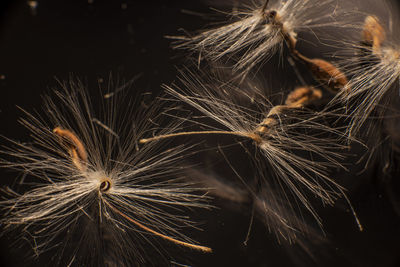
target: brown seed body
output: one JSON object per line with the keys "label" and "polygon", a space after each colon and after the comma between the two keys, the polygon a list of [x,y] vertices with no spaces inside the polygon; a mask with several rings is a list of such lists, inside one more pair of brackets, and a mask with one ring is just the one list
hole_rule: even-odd
{"label": "brown seed body", "polygon": [[379,54],[380,52],[381,45],[384,41],[386,36],[385,31],[379,20],[376,16],[367,16],[364,23],[364,27],[362,32],[362,36],[363,42],[370,46],[372,46],[374,54]]}
{"label": "brown seed body", "polygon": [[340,90],[345,87],[348,82],[348,80],[344,73],[342,72],[336,67],[332,64],[324,60],[320,59],[312,59],[311,61],[310,59],[311,70],[316,78],[321,81],[327,84],[329,88],[336,92]]}
{"label": "brown seed body", "polygon": [[322,98],[322,92],[319,90],[313,87],[309,86],[305,87],[299,87],[294,90],[290,93],[289,94],[286,99],[285,104],[286,105],[290,106],[305,105],[311,102]]}
{"label": "brown seed body", "polygon": [[53,131],[54,133],[62,138],[66,141],[69,148],[69,152],[71,156],[71,158],[74,164],[79,170],[84,171],[86,170],[87,156],[86,150],[83,144],[77,136],[72,132],[68,130],[60,128],[61,127],[56,127]]}

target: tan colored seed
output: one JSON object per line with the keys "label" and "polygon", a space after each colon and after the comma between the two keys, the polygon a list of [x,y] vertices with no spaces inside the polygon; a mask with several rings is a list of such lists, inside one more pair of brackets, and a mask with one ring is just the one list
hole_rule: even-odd
{"label": "tan colored seed", "polygon": [[386,36],[385,31],[379,20],[376,16],[367,16],[364,23],[364,27],[362,33],[362,37],[364,42],[372,47],[375,54],[379,53],[381,45],[384,41]]}
{"label": "tan colored seed", "polygon": [[321,90],[315,88],[310,86],[306,86],[308,87],[299,87],[294,90],[290,93],[288,95],[285,102],[285,105],[290,106],[294,106],[303,105],[303,106],[311,102],[322,98],[322,94]]}

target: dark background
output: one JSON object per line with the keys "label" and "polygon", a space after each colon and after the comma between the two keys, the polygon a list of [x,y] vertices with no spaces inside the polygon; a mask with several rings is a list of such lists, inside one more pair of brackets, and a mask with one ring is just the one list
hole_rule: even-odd
{"label": "dark background", "polygon": [[[79,77],[95,88],[108,79],[111,72],[114,78],[129,79],[141,73],[133,87],[156,94],[161,91],[160,87],[162,83],[170,84],[176,78],[176,67],[183,63],[182,52],[173,51],[164,35],[178,35],[180,27],[190,31],[204,28],[209,21],[202,14],[212,13],[207,4],[200,1],[175,0],[165,1],[95,1],[91,3],[81,0],[40,0],[34,10],[24,1],[3,1],[1,2],[0,25],[0,134],[18,140],[30,140],[27,132],[17,121],[22,114],[17,105],[31,111],[41,108],[42,96],[58,85],[55,79],[66,80],[72,75]],[[183,249],[173,252],[185,254],[186,261],[181,262],[196,266],[293,266],[294,262],[301,266],[400,266],[400,221],[384,191],[376,181],[381,172],[372,170],[356,176],[358,169],[346,175],[353,177],[355,182],[350,184],[350,197],[365,228],[365,232],[358,232],[343,203],[334,208],[328,207],[321,212],[330,245],[314,249],[319,255],[315,262],[302,257],[296,258],[290,250],[295,249],[279,245],[261,222],[255,222],[248,246],[243,245],[251,213],[243,208],[233,208],[220,201],[221,209],[201,213],[204,231],[196,234],[196,239],[214,248],[216,252],[210,256]],[[42,262],[29,258],[26,248],[20,249],[12,245],[8,236],[1,238],[0,261],[5,266],[42,266]],[[10,185],[15,176],[13,172],[1,170],[1,185]]]}

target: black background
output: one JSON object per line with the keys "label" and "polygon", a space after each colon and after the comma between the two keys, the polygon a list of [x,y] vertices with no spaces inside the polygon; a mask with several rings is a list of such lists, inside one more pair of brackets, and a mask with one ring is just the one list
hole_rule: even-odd
{"label": "black background", "polygon": [[[0,134],[18,140],[30,140],[27,132],[17,121],[21,114],[16,105],[31,111],[41,107],[41,96],[57,86],[56,78],[64,81],[72,75],[79,77],[95,88],[100,81],[109,79],[110,72],[115,77],[129,79],[136,75],[142,74],[133,87],[158,94],[162,83],[170,84],[175,78],[177,65],[182,64],[182,54],[172,50],[169,41],[163,36],[178,34],[179,27],[191,31],[203,28],[209,22],[201,16],[182,11],[189,10],[203,14],[212,13],[204,2],[179,0],[163,1],[95,1],[91,4],[85,1],[55,0],[40,0],[35,10],[30,9],[26,1],[3,1],[0,23]],[[365,228],[365,232],[358,232],[354,223],[344,208],[326,208],[321,213],[328,239],[332,242],[316,262],[303,259],[296,260],[299,266],[400,266],[400,222],[385,194],[374,181],[377,174],[372,171],[358,176],[353,175],[357,185],[350,192],[351,199]],[[260,222],[255,223],[248,246],[243,245],[251,213],[238,209],[230,209],[222,204],[222,209],[201,213],[204,231],[196,234],[196,239],[214,248],[216,252],[210,256],[183,249],[173,252],[185,254],[188,264],[195,266],[293,266],[292,260],[283,246],[279,245]],[[12,246],[8,238],[2,237],[0,254],[3,266],[43,266],[37,261],[26,257],[26,252]],[[1,170],[1,185],[11,184],[15,176],[13,172]]]}

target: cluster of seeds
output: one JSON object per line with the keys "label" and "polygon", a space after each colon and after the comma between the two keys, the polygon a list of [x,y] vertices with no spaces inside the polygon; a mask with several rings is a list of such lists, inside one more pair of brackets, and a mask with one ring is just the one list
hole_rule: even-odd
{"label": "cluster of seeds", "polygon": [[[33,134],[33,143],[27,144],[11,141],[12,145],[1,152],[14,160],[1,160],[1,166],[22,171],[36,179],[33,186],[24,193],[18,193],[9,187],[2,191],[11,197],[0,201],[7,214],[0,221],[7,228],[19,227],[33,238],[36,252],[46,251],[65,233],[81,233],[79,227],[87,220],[98,228],[79,244],[100,248],[102,242],[114,243],[114,248],[106,253],[98,252],[104,261],[111,261],[120,265],[143,264],[151,261],[142,245],[158,240],[211,254],[212,248],[198,244],[181,232],[182,228],[196,226],[182,211],[194,208],[212,208],[207,191],[230,202],[240,192],[239,202],[251,199],[250,203],[277,238],[291,243],[299,243],[314,231],[313,222],[323,231],[323,223],[317,211],[327,205],[333,206],[339,198],[345,200],[361,232],[363,228],[345,192],[347,190],[330,176],[334,172],[344,168],[343,163],[349,144],[364,141],[359,133],[366,123],[379,124],[379,119],[384,119],[386,101],[392,96],[400,75],[400,48],[388,40],[388,34],[379,17],[371,14],[363,15],[364,22],[350,25],[343,18],[360,13],[356,7],[352,10],[342,8],[337,0],[261,0],[231,14],[232,22],[191,36],[174,36],[174,48],[198,52],[198,62],[196,71],[190,70],[191,66],[184,66],[177,83],[163,86],[167,94],[161,101],[183,104],[202,116],[169,115],[167,111],[160,112],[156,109],[124,112],[121,116],[115,112],[123,100],[117,96],[122,92],[110,92],[103,100],[107,108],[103,117],[98,117],[90,103],[86,90],[80,82],[72,81],[56,93],[61,109],[54,100],[47,99],[45,104],[51,125],[28,113],[28,119],[21,121]],[[181,136],[206,136],[217,139],[222,138],[243,147],[243,154],[248,156],[254,167],[253,173],[239,173],[226,155],[225,160],[243,183],[243,189],[233,189],[221,182],[217,176],[194,183],[185,175],[184,159],[194,147],[186,145]],[[300,82],[288,92],[283,92],[284,100],[275,101],[264,85],[256,86],[253,80],[279,51],[280,60],[294,61],[291,67],[301,66],[310,77],[306,85]],[[303,33],[349,30],[357,32],[356,41],[340,43],[356,53],[338,62],[321,57],[309,58],[299,45]],[[164,116],[173,121],[168,125],[155,127],[157,119]],[[77,248],[72,255],[66,255],[68,261],[77,261],[81,250]],[[166,140],[182,143],[172,147],[163,145]],[[185,131],[183,125],[188,123],[199,130]],[[91,254],[79,261],[90,263]],[[378,121],[370,114],[378,114]],[[314,218],[312,223],[304,217]],[[221,74],[221,65],[226,72]]]}

